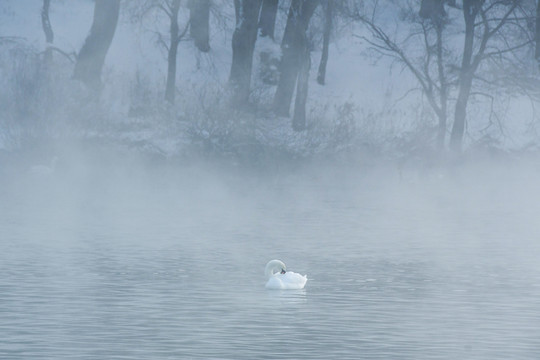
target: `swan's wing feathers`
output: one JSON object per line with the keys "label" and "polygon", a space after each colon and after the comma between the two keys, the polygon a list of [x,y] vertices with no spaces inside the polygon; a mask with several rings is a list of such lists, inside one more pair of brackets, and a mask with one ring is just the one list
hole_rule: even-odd
{"label": "swan's wing feathers", "polygon": [[283,274],[277,274],[271,277],[267,282],[266,287],[270,289],[303,289],[307,281],[307,276],[306,276],[290,271]]}

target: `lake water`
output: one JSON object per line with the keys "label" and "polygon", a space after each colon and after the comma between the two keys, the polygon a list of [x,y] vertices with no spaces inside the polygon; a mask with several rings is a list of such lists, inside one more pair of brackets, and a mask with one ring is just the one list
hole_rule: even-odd
{"label": "lake water", "polygon": [[[155,165],[145,171],[126,163],[117,171],[112,163],[97,171],[98,164],[61,163],[51,176],[27,174],[23,168],[2,172],[0,217],[0,359],[336,359],[535,359],[540,358],[540,176],[528,165],[515,170],[505,164],[484,170],[435,170],[399,172],[391,168],[347,170],[331,167],[300,170],[278,168],[258,173],[188,166]],[[305,290],[274,291],[265,289],[264,265],[274,257],[283,260],[290,270],[309,275]]]}

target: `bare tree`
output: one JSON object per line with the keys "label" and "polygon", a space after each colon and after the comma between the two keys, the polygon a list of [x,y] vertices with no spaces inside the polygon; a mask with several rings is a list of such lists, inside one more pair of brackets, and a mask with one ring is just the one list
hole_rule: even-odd
{"label": "bare tree", "polygon": [[[495,84],[494,73],[487,68],[483,70],[484,74],[479,76],[478,71],[483,63],[492,68],[502,66],[504,53],[517,55],[516,51],[526,46],[529,40],[517,43],[503,32],[512,25],[514,34],[523,30],[527,17],[517,16],[518,0],[491,1],[481,0],[464,0],[461,5],[451,0],[422,0],[418,12],[419,17],[413,17],[415,2],[407,2],[409,10],[399,14],[408,14],[404,18],[417,25],[409,28],[407,32],[391,32],[383,28],[382,22],[377,16],[377,6],[370,17],[357,13],[356,16],[365,24],[372,34],[371,38],[363,37],[378,54],[393,58],[406,67],[417,80],[423,93],[438,119],[437,143],[439,148],[444,147],[449,105],[452,91],[455,97],[450,146],[455,151],[460,151],[464,134],[467,109],[471,96],[482,94],[488,97],[488,85]],[[446,26],[449,21],[457,21],[458,14],[464,17],[464,26],[462,32],[450,34],[446,32]],[[484,91],[473,91],[474,79],[482,78]],[[455,47],[456,40],[463,38],[463,49]],[[453,19],[448,18],[448,10],[453,10]],[[456,58],[462,59],[460,65],[453,63]],[[419,57],[417,50],[423,47],[423,53]],[[397,2],[390,0],[393,5]]]}
{"label": "bare tree", "polygon": [[[278,0],[263,0],[259,18],[259,34],[260,38],[266,38],[274,44],[274,32],[279,2]],[[279,64],[279,56],[276,51],[272,51],[272,47],[263,47],[259,54],[260,61],[259,66],[259,72],[262,82],[269,85],[273,85],[277,84],[277,71]]]}
{"label": "bare tree", "polygon": [[[309,72],[309,66],[310,62],[306,58],[310,54],[306,32],[311,18],[319,2],[314,0],[293,0],[290,7],[285,31],[282,42],[282,51],[283,53],[280,66],[280,76],[274,99],[273,105],[275,113],[282,116],[288,116],[295,86],[300,70]],[[298,115],[294,118],[293,127],[297,130],[302,130],[305,126],[305,118],[302,120],[302,115],[306,112],[299,109],[294,112]],[[301,89],[300,94],[303,90],[307,93],[307,77],[304,72],[298,85]],[[305,106],[305,102],[301,99],[294,105]]]}
{"label": "bare tree", "polygon": [[182,32],[180,32],[178,21],[178,14],[180,7],[181,0],[169,0],[171,1],[166,1],[158,7],[163,10],[167,15],[170,21],[170,37],[168,46],[166,45],[168,53],[168,65],[166,86],[165,93],[165,98],[169,103],[174,104],[175,100],[176,86],[177,53],[179,43],[186,33],[187,32],[189,23],[188,22]]}
{"label": "bare tree", "polygon": [[[518,4],[518,0],[505,1],[464,0],[462,11],[465,23],[465,30],[461,66],[459,70],[458,91],[454,114],[454,120],[450,140],[450,148],[456,152],[461,151],[466,119],[467,107],[471,92],[473,80],[478,69],[482,61],[486,59],[486,52],[489,43],[494,37],[508,21]],[[479,42],[475,53],[475,38],[478,35],[477,41]],[[506,48],[498,51],[508,51],[512,49]],[[477,22],[477,16],[480,16],[481,21]]]}
{"label": "bare tree", "polygon": [[[446,133],[448,94],[447,66],[444,61],[443,31],[447,20],[442,1],[436,0],[424,0],[418,13],[420,17],[416,16],[417,12],[413,4],[403,4],[400,13],[407,14],[405,18],[408,22],[406,31],[399,34],[403,37],[398,37],[397,32],[392,35],[380,25],[382,21],[377,18],[376,13],[369,17],[357,12],[353,14],[366,25],[371,34],[371,38],[361,37],[380,55],[389,57],[405,66],[415,78],[438,119],[437,143],[439,148],[443,147]],[[409,49],[422,49],[422,56],[414,56]]]}
{"label": "bare tree", "polygon": [[233,104],[239,106],[243,106],[247,105],[249,97],[252,69],[253,55],[257,34],[258,18],[262,2],[262,0],[235,0],[236,27],[232,39],[232,49],[233,51],[231,69],[229,78],[229,82],[233,91]]}
{"label": "bare tree", "polygon": [[306,105],[308,94],[308,83],[311,64],[311,60],[309,48],[306,46],[303,50],[305,53],[300,56],[300,65],[298,73],[297,87],[293,117],[292,122],[292,128],[297,131],[303,131],[306,127]]}
{"label": "bare tree", "polygon": [[176,90],[177,62],[178,48],[179,44],[185,37],[189,29],[190,22],[188,19],[181,29],[179,25],[179,20],[181,5],[181,0],[131,0],[127,4],[131,13],[131,18],[133,22],[143,23],[148,18],[152,24],[162,24],[166,22],[162,20],[168,20],[168,33],[161,27],[152,30],[157,37],[157,42],[167,51],[167,74],[165,88],[165,100],[171,104],[175,104]]}
{"label": "bare tree", "polygon": [[267,36],[274,40],[274,32],[277,12],[278,8],[279,0],[263,0],[262,6],[259,19],[260,36],[263,37]]}
{"label": "bare tree", "polygon": [[323,33],[323,45],[321,57],[318,70],[317,82],[321,85],[325,84],[326,73],[326,69],[329,55],[329,45],[332,28],[334,1],[332,0],[326,0],[324,4],[325,6],[324,12],[325,18]]}
{"label": "bare tree", "polygon": [[[437,73],[437,80],[435,83],[429,75],[429,71],[425,71],[427,86],[426,94],[431,105],[439,120],[438,126],[437,143],[438,148],[442,150],[444,148],[447,124],[448,85],[443,56],[444,47],[443,40],[443,31],[448,20],[444,5],[448,0],[422,0],[419,14],[421,18],[427,20],[428,24],[422,22],[422,27],[427,55],[435,48],[435,53]],[[429,41],[429,32],[435,31],[435,46],[431,45]],[[430,65],[430,59],[429,55],[426,59],[425,69],[429,69]],[[438,104],[435,98],[438,89]],[[455,5],[451,1],[449,5]]]}
{"label": "bare tree", "polygon": [[189,2],[190,14],[190,34],[194,41],[195,46],[202,52],[207,52],[210,50],[209,39],[209,23],[210,5],[210,0],[192,0]]}
{"label": "bare tree", "polygon": [[105,58],[114,36],[118,20],[120,5],[120,0],[96,0],[95,2],[93,23],[85,42],[78,55],[74,71],[74,78],[79,79],[90,87],[97,89],[101,84],[100,77]]}
{"label": "bare tree", "polygon": [[45,61],[46,67],[49,67],[52,61],[52,46],[54,39],[54,35],[50,21],[49,16],[50,0],[43,0],[43,7],[41,13],[42,26],[46,39],[47,47],[45,53],[44,59]]}

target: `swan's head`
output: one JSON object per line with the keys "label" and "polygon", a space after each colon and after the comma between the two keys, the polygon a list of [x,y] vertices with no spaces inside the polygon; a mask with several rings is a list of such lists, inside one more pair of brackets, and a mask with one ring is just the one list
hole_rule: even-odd
{"label": "swan's head", "polygon": [[265,276],[269,278],[278,273],[284,274],[286,271],[286,266],[282,261],[278,260],[272,260],[267,263],[265,270]]}

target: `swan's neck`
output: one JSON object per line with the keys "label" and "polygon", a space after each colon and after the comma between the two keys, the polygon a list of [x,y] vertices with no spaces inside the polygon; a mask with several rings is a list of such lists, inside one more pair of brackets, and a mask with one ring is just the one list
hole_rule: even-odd
{"label": "swan's neck", "polygon": [[269,278],[273,276],[277,273],[285,273],[286,269],[285,265],[282,261],[278,260],[272,260],[266,265],[265,272],[266,277]]}

